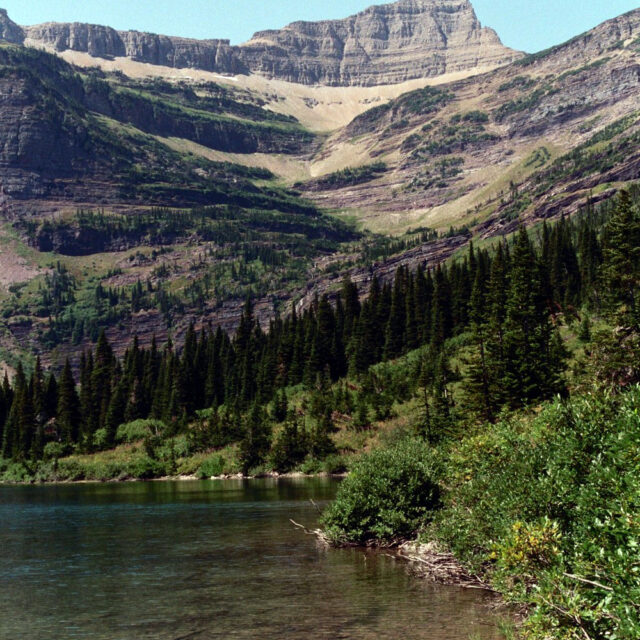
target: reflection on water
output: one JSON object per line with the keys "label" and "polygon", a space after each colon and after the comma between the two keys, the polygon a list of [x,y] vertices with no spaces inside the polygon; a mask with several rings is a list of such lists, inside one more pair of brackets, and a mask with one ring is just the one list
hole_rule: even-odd
{"label": "reflection on water", "polygon": [[500,638],[483,592],[428,585],[408,575],[399,562],[382,554],[352,550],[326,550],[289,523],[289,517],[313,526],[318,514],[310,499],[321,505],[333,497],[338,483],[324,479],[285,479],[279,480],[177,482],[31,487],[0,487],[0,636],[1,640],[86,638],[112,640],[197,640],[225,638],[260,639],[406,639],[455,640],[467,638],[490,640]]}

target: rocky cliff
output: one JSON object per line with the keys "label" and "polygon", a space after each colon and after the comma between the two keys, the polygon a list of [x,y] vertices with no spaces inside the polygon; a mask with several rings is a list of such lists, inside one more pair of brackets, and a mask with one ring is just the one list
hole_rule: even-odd
{"label": "rocky cliff", "polygon": [[247,43],[241,46],[242,56],[250,70],[267,76],[305,84],[350,85],[365,85],[392,84],[415,78],[430,77],[480,67],[503,65],[519,58],[521,54],[504,47],[494,30],[481,27],[469,0],[401,0],[393,4],[373,7],[347,19],[313,23],[296,22],[281,30],[260,32]]}
{"label": "rocky cliff", "polygon": [[248,43],[233,48],[227,40],[199,40],[176,38],[132,31],[120,32],[108,27],[75,23],[71,24],[50,23],[24,28],[27,44],[46,47],[59,52],[69,50],[84,52],[96,57],[127,57],[140,62],[179,68],[194,68],[228,74],[251,73],[308,85],[319,84],[339,86],[393,84],[416,78],[429,77],[481,67],[493,67],[511,62],[523,55],[503,46],[495,31],[481,27],[469,0],[401,0],[393,4],[372,7],[354,16],[341,20],[293,23],[281,30],[258,32]]}
{"label": "rocky cliff", "polygon": [[[536,220],[572,213],[587,201],[610,195],[609,186],[640,179],[640,8],[611,20],[558,46],[523,58],[485,74],[415,90],[367,110],[325,142],[312,167],[313,175],[325,177],[308,182],[300,188],[322,207],[341,211],[354,210],[371,230],[386,232],[414,227],[450,224],[450,220],[480,223],[474,230],[487,235],[509,229],[523,220]],[[375,162],[386,167],[358,183],[346,179],[354,175],[354,167],[373,167]]]}
{"label": "rocky cliff", "polygon": [[16,24],[9,18],[6,10],[0,8],[0,39],[15,44],[22,44],[25,38],[25,34],[21,27]]}
{"label": "rocky cliff", "polygon": [[134,31],[121,32],[108,27],[78,23],[47,23],[24,28],[27,44],[44,46],[59,52],[67,50],[85,52],[95,57],[107,58],[118,57],[128,57],[136,61],[157,65],[180,68],[194,68],[233,74],[246,72],[247,70],[228,40],[199,40],[171,37]]}

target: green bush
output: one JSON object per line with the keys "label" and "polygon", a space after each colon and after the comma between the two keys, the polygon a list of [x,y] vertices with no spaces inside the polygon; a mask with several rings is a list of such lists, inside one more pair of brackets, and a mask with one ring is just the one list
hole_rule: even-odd
{"label": "green bush", "polygon": [[93,435],[93,446],[99,450],[104,449],[107,445],[108,438],[106,428],[97,429]]}
{"label": "green bush", "polygon": [[205,460],[200,466],[196,473],[197,477],[201,479],[204,479],[222,475],[225,470],[225,459],[220,455],[215,455]]}
{"label": "green bush", "polygon": [[166,427],[162,421],[150,419],[140,419],[120,425],[117,430],[116,437],[116,441],[120,443],[130,443],[142,440],[150,434],[157,434],[163,432]]}
{"label": "green bush", "polygon": [[322,521],[328,536],[334,543],[356,543],[363,544],[374,539],[388,544],[413,535],[427,522],[440,504],[440,491],[437,483],[432,452],[424,442],[410,438],[388,449],[376,451],[362,457],[354,466],[351,473],[340,486],[336,499],[323,515]]}
{"label": "green bush", "polygon": [[3,463],[0,467],[0,481],[8,484],[28,482],[32,479],[31,475],[27,468],[22,463],[16,462],[2,461]]}
{"label": "green bush", "polygon": [[595,394],[549,404],[537,416],[522,416],[498,424],[452,447],[446,472],[448,491],[443,499],[444,507],[436,516],[430,534],[447,543],[454,553],[474,570],[493,568],[493,582],[510,598],[530,605],[533,614],[529,622],[533,637],[558,638],[587,637],[571,634],[584,630],[590,638],[630,640],[640,637],[640,518],[640,387],[635,387],[620,396]]}
{"label": "green bush", "polygon": [[158,461],[145,456],[133,460],[126,467],[124,474],[125,477],[140,479],[149,479],[167,476],[167,471],[164,465]]}

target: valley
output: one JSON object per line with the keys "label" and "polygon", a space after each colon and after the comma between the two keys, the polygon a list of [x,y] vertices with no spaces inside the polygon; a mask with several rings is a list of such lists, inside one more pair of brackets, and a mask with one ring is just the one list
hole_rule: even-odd
{"label": "valley", "polygon": [[[485,637],[551,640],[637,639],[640,629],[638,482],[640,351],[640,8],[619,16],[550,49],[530,54],[505,47],[494,29],[481,25],[469,0],[400,0],[339,20],[292,23],[278,30],[261,31],[239,46],[220,38],[198,40],[78,23],[17,24],[0,9],[0,483],[98,482],[155,479],[244,480],[285,475],[348,474],[314,532],[328,546],[415,549],[411,567],[435,582],[486,589],[519,609]],[[385,625],[398,630],[398,617],[390,614]]]}
{"label": "valley", "polygon": [[[491,70],[497,63],[491,52],[469,64],[460,60],[437,75],[418,68],[407,51],[402,77],[389,75],[358,82],[292,77],[274,71],[209,67],[203,61],[172,58],[172,66],[159,64],[121,34],[55,24],[23,29],[25,49],[6,44],[2,52],[7,83],[19,88],[7,93],[2,113],[8,134],[17,118],[34,124],[4,143],[3,207],[7,221],[17,220],[22,265],[6,278],[28,291],[39,286],[37,272],[80,252],[71,268],[78,284],[92,269],[97,255],[105,271],[90,276],[110,288],[116,281],[124,296],[139,281],[148,283],[154,270],[164,272],[181,309],[173,329],[178,340],[192,321],[203,326],[211,322],[231,329],[248,291],[258,296],[264,325],[275,311],[284,312],[294,299],[310,300],[310,291],[331,292],[335,278],[322,272],[346,260],[355,280],[365,245],[386,243],[384,236],[402,237],[411,245],[424,227],[443,234],[455,227],[487,239],[515,230],[520,219],[530,224],[575,212],[579,207],[606,199],[639,173],[635,155],[618,151],[637,144],[640,16],[632,12],[547,52],[533,56],[511,53],[515,61]],[[154,207],[167,207],[177,222],[192,207],[259,207],[272,210],[315,209],[356,227],[342,233],[343,248],[325,246],[309,263],[292,256],[305,288],[288,275],[282,283],[271,273],[267,287],[239,283],[217,290],[213,306],[194,308],[187,292],[202,287],[202,276],[211,281],[210,269],[195,268],[188,246],[203,239],[187,231],[159,238],[142,229],[127,240],[121,234],[106,244],[93,245],[77,222],[78,211],[107,213],[118,227],[120,216],[139,216]],[[23,308],[20,331],[5,326],[3,341],[5,351],[45,352],[37,337],[47,328],[5,288],[5,310]],[[168,336],[170,323],[152,308],[124,314],[110,330],[116,343],[125,345],[134,331],[147,344],[153,335]],[[423,12],[404,14],[402,1],[396,14],[365,13],[362,20],[407,20],[422,24]],[[426,247],[399,262],[429,264],[423,256],[449,257],[460,245],[454,242],[446,252]],[[462,2],[459,22],[447,27],[462,32],[478,28]],[[223,255],[225,242],[208,232],[212,245],[201,246],[197,255]],[[247,241],[290,252],[281,241],[267,234]],[[4,15],[8,41],[20,42],[19,29]],[[437,48],[438,40],[428,28],[413,35]],[[37,124],[44,112],[55,126],[43,129]],[[384,258],[372,273],[391,273]],[[363,168],[357,181],[347,177],[357,168]],[[43,102],[29,102],[35,90]],[[402,46],[390,36],[389,49]],[[212,270],[221,274],[227,267],[222,263]],[[576,167],[575,153],[585,157]],[[266,275],[273,267],[261,264]],[[124,273],[114,280],[112,270]]]}

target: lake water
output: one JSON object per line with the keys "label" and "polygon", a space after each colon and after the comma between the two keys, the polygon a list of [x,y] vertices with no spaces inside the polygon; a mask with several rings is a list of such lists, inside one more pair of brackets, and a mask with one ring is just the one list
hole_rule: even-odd
{"label": "lake water", "polygon": [[326,479],[283,479],[277,480],[202,481],[0,487],[0,639],[5,640],[65,640],[78,638],[116,640],[292,639],[366,639],[493,640],[500,638],[484,592],[429,585],[408,574],[401,561],[373,552],[325,549],[289,523],[289,518],[313,527],[319,514],[310,499],[322,506],[334,496],[338,482]]}

